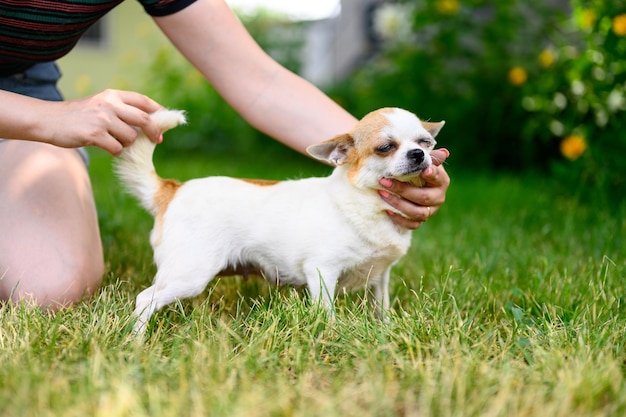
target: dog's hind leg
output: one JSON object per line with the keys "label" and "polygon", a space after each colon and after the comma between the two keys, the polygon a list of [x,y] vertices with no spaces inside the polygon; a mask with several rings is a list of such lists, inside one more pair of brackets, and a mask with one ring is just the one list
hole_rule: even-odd
{"label": "dog's hind leg", "polygon": [[150,318],[155,312],[177,300],[185,299],[194,297],[202,293],[208,284],[220,270],[216,270],[205,268],[202,270],[196,269],[186,269],[184,273],[179,272],[175,275],[164,273],[163,269],[159,269],[155,278],[153,285],[144,290],[137,296],[136,300],[135,315],[137,319],[134,329],[134,334],[141,334],[146,331],[147,324]]}
{"label": "dog's hind leg", "polygon": [[136,320],[133,331],[134,334],[144,334],[149,319],[156,311],[162,307],[158,305],[156,298],[156,286],[152,285],[137,295],[136,300],[136,304],[134,313]]}

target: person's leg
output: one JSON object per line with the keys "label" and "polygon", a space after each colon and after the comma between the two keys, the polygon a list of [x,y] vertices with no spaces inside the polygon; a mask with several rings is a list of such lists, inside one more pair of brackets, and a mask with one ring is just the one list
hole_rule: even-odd
{"label": "person's leg", "polygon": [[104,267],[102,247],[95,206],[88,173],[80,154],[75,149],[64,149],[42,143],[8,140],[0,142],[0,300],[24,301],[34,303],[42,307],[54,309],[78,301],[98,288],[101,282]]}

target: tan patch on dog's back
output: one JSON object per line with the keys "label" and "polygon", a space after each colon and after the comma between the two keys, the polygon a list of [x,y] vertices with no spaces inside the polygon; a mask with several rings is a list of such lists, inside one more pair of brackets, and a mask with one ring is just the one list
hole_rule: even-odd
{"label": "tan patch on dog's back", "polygon": [[178,181],[170,179],[161,179],[159,189],[154,197],[155,203],[157,210],[157,216],[165,212],[169,204],[182,184]]}
{"label": "tan patch on dog's back", "polygon": [[239,179],[242,181],[255,185],[264,187],[269,186],[275,185],[281,181],[272,180],[256,179]]}
{"label": "tan patch on dog's back", "polygon": [[155,232],[153,245],[158,245],[161,241],[164,216],[170,203],[175,196],[177,191],[183,185],[179,181],[168,179],[160,179],[159,189],[154,196],[156,210],[154,232]]}

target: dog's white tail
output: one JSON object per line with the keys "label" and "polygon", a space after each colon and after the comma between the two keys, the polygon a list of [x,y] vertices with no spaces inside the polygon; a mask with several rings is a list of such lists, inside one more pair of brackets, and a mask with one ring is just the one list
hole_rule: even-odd
{"label": "dog's white tail", "polygon": [[[158,208],[155,198],[164,182],[156,173],[152,159],[156,144],[147,137],[141,130],[138,137],[130,147],[125,148],[120,156],[116,159],[115,168],[117,175],[127,188],[130,193],[138,198],[142,206],[152,214],[155,215]],[[160,126],[162,133],[178,125],[186,122],[184,111],[163,109],[151,114],[151,118]]]}

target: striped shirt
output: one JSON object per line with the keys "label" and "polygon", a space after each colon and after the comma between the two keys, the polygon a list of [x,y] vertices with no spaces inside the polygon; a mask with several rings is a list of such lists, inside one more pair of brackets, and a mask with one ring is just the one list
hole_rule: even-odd
{"label": "striped shirt", "polygon": [[[105,14],[124,0],[0,0],[0,78],[24,71],[35,63],[53,61],[69,53],[87,29]],[[147,13],[153,16],[163,16],[178,12],[196,0],[139,0]]]}

